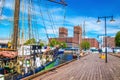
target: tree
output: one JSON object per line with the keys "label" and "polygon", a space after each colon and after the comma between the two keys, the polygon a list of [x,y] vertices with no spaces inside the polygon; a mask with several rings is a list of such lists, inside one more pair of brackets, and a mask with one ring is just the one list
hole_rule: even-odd
{"label": "tree", "polygon": [[118,32],[117,33],[115,37],[115,45],[118,47],[120,47],[120,31]]}
{"label": "tree", "polygon": [[86,50],[90,48],[90,43],[87,41],[83,41],[80,45],[81,49],[82,49]]}
{"label": "tree", "polygon": [[43,44],[45,43],[41,42],[39,44],[41,47],[45,45]]}
{"label": "tree", "polygon": [[23,44],[26,45],[35,44],[36,42],[37,41],[33,38],[28,40]]}
{"label": "tree", "polygon": [[49,46],[53,47],[57,45],[61,46],[59,47],[62,48],[66,48],[67,46],[68,45],[64,42],[61,42],[54,39],[52,39],[49,44]]}
{"label": "tree", "polygon": [[59,42],[60,48],[66,48],[67,46],[68,45],[64,42],[60,42],[60,44]]}
{"label": "tree", "polygon": [[53,39],[52,39],[49,44],[52,48],[53,47],[56,45],[59,45],[59,42],[57,40]]}

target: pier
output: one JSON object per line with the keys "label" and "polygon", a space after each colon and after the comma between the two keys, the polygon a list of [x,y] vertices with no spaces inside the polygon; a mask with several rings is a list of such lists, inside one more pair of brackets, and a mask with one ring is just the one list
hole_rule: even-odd
{"label": "pier", "polygon": [[101,59],[100,59],[98,54],[91,54],[89,55],[88,55],[84,57],[79,60],[74,61],[70,63],[59,68],[57,68],[44,74],[34,78],[31,80],[120,80],[120,58],[110,55],[108,55],[108,63],[105,63],[105,60]]}
{"label": "pier", "polygon": [[0,0],[0,80],[120,80],[120,9],[120,0],[94,0],[90,1],[80,0]]}

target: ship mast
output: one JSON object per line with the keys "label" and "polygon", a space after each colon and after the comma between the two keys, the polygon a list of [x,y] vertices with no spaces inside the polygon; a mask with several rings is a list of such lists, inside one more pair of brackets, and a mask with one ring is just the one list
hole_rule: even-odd
{"label": "ship mast", "polygon": [[15,5],[14,18],[14,28],[13,32],[14,30],[13,37],[12,48],[16,50],[17,49],[18,37],[18,30],[19,18],[20,4],[20,0],[15,0]]}
{"label": "ship mast", "polygon": [[28,0],[28,29],[29,35],[29,39],[31,39],[31,29],[32,31],[31,22],[31,0]]}

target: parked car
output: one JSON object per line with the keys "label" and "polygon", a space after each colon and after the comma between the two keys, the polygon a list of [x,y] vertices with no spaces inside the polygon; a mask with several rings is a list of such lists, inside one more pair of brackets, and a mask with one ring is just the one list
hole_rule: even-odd
{"label": "parked car", "polygon": [[116,53],[120,53],[120,47],[115,47],[117,48],[113,48],[113,52]]}
{"label": "parked car", "polygon": [[98,49],[91,49],[89,50],[93,53],[99,53]]}
{"label": "parked car", "polygon": [[76,53],[80,50],[77,48],[66,48],[64,52],[67,53]]}

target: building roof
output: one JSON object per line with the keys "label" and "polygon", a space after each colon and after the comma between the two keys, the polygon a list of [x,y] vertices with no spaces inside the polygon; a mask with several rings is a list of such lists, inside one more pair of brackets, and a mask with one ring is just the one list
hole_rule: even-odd
{"label": "building roof", "polygon": [[0,38],[0,44],[6,44],[10,41],[12,41],[10,39],[6,39],[2,38],[1,40]]}

